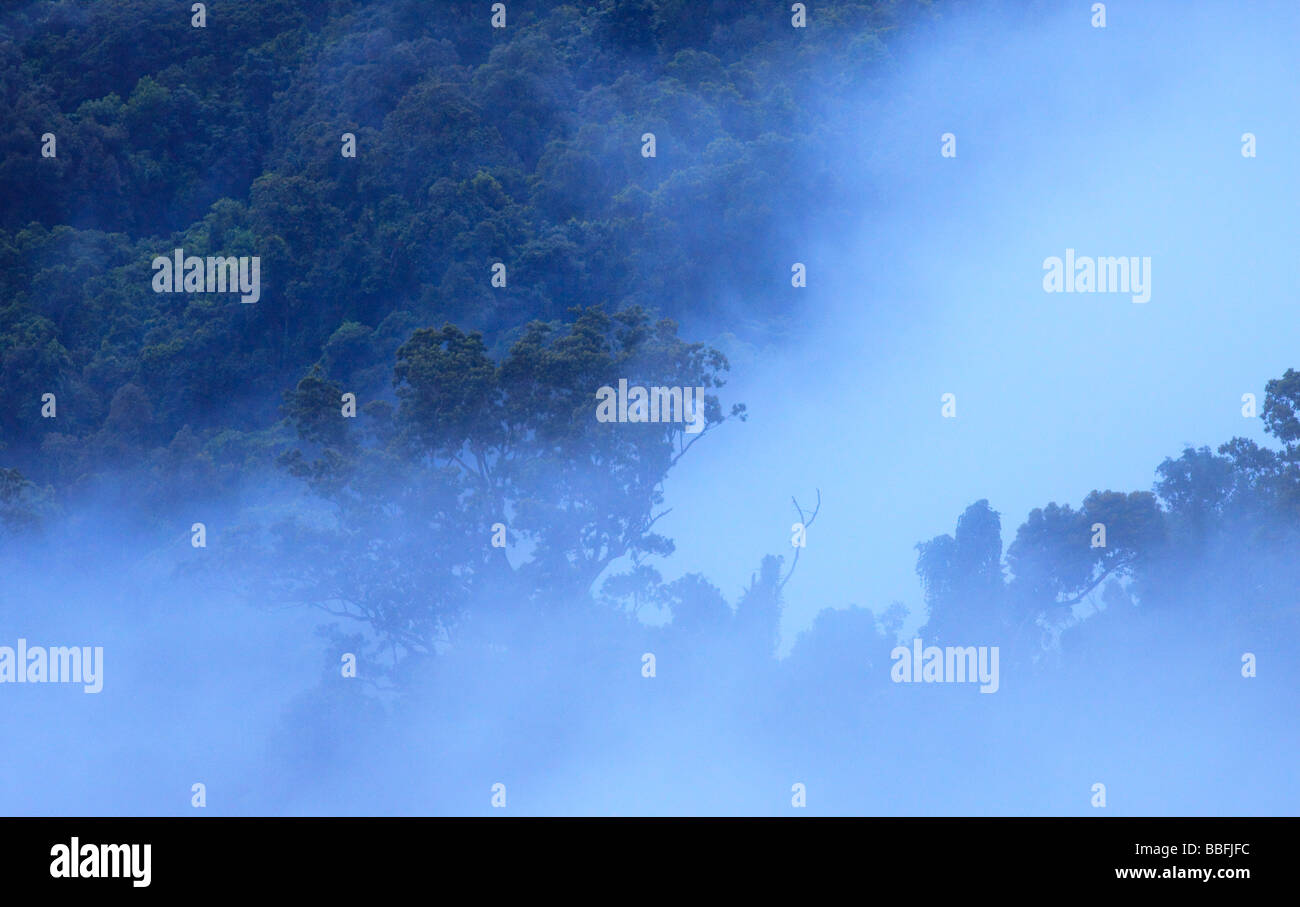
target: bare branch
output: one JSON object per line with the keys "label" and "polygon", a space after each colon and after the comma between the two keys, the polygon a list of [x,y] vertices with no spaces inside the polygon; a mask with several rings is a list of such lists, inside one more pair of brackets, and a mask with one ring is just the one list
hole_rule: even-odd
{"label": "bare branch", "polygon": [[[821,503],[820,490],[817,488],[817,502],[811,517],[806,518],[803,510],[796,500],[792,495],[792,502],[800,518],[800,522],[805,530],[812,524],[820,510]],[[794,558],[789,571],[785,577],[779,584],[777,588],[778,592],[782,591],[793,575],[798,564],[801,551],[800,547],[796,546]]]}
{"label": "bare branch", "polygon": [[800,521],[805,528],[811,525],[818,513],[821,505],[820,490],[817,488],[817,503],[811,518],[806,518],[802,509],[795,498],[792,495],[792,502],[800,517]]}

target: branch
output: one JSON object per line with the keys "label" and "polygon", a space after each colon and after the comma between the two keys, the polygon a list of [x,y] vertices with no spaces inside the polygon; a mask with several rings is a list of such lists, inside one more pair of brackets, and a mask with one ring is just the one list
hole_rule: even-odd
{"label": "branch", "polygon": [[1072,606],[1080,602],[1099,585],[1118,570],[1128,567],[1134,562],[1135,558],[1132,557],[1119,561],[1106,570],[1073,598],[1055,603],[1061,606]]}
{"label": "branch", "polygon": [[671,459],[669,466],[670,470],[676,464],[694,444],[704,437],[712,427],[718,423],[708,424],[687,443],[683,444],[685,432],[682,433],[682,438],[679,442],[680,451]]}
{"label": "branch", "polygon": [[[792,496],[792,502],[800,518],[800,522],[805,530],[812,524],[819,512],[821,504],[820,491],[817,488],[817,502],[810,518],[805,519],[805,514],[796,499]],[[786,576],[779,584],[777,588],[778,592],[782,591],[793,575],[798,564],[801,551],[801,547],[796,547],[794,557],[789,571]]]}
{"label": "branch", "polygon": [[670,508],[662,512],[646,523],[644,527],[640,530],[640,534],[643,536],[647,533],[658,520],[670,513],[672,509]]}
{"label": "branch", "polygon": [[800,521],[806,528],[812,524],[816,517],[820,509],[821,502],[820,495],[820,491],[818,488],[817,493],[817,503],[811,518],[805,519],[803,511],[796,499],[792,495],[792,502],[800,516]]}

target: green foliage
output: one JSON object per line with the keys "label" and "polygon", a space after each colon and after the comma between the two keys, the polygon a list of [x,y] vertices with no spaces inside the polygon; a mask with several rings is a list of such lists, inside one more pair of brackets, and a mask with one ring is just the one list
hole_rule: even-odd
{"label": "green foliage", "polygon": [[[397,349],[418,326],[456,323],[496,350],[528,320],[556,321],[574,306],[640,307],[674,318],[707,318],[742,297],[757,331],[779,330],[803,314],[772,292],[784,277],[762,263],[782,259],[815,219],[821,230],[854,222],[842,174],[828,168],[829,121],[794,103],[789,81],[819,85],[827,68],[863,69],[858,38],[877,37],[928,16],[927,3],[836,0],[816,10],[830,26],[793,34],[787,12],[735,0],[710,4],[707,14],[680,0],[602,1],[588,6],[511,2],[509,29],[489,29],[486,8],[472,3],[259,0],[210,8],[206,30],[191,29],[189,10],[169,0],[127,0],[111,4],[26,4],[0,15],[0,75],[9,113],[0,142],[0,383],[18,401],[58,393],[65,457],[40,455],[49,432],[31,406],[3,407],[0,423],[13,465],[62,491],[107,470],[94,456],[97,436],[126,460],[175,455],[178,433],[189,430],[203,447],[222,432],[243,431],[256,468],[267,464],[257,438],[275,430],[277,395],[313,367],[365,400],[384,396]],[[265,291],[256,307],[225,298],[152,293],[149,262],[179,246],[191,254],[259,255]],[[116,394],[130,384],[152,401],[147,431],[108,421]],[[508,286],[490,288],[488,268],[498,260],[508,267]],[[640,157],[640,135],[657,133],[659,158]],[[40,136],[57,136],[58,157],[40,157]],[[340,136],[357,135],[357,158],[341,157]]]}
{"label": "green foliage", "polygon": [[[704,15],[686,0],[597,0],[584,6],[512,1],[508,30],[489,29],[480,3],[261,0],[223,5],[200,36],[173,0],[125,0],[109,4],[23,4],[0,15],[0,79],[8,115],[0,139],[0,427],[7,468],[0,471],[0,529],[30,529],[55,502],[107,475],[132,509],[162,511],[190,487],[220,493],[277,460],[319,492],[327,507],[274,532],[314,573],[273,579],[277,594],[365,621],[388,643],[427,653],[467,619],[511,601],[583,599],[607,565],[627,556],[634,566],[605,583],[603,598],[637,612],[648,602],[672,612],[682,634],[728,625],[761,652],[774,648],[781,606],[780,561],[766,559],[735,613],[702,577],[667,584],[639,558],[672,550],[654,530],[665,477],[693,442],[678,426],[645,424],[604,431],[591,417],[595,388],[618,380],[718,388],[727,363],[720,353],[679,339],[673,318],[710,318],[736,297],[749,301],[750,331],[779,331],[805,314],[773,291],[785,277],[767,269],[808,233],[856,223],[849,175],[828,166],[858,140],[833,124],[855,122],[837,99],[861,96],[888,66],[894,36],[936,14],[925,0],[831,0],[814,8],[820,27],[796,35],[784,9],[738,0],[715,0]],[[1078,509],[1053,503],[1032,511],[1003,556],[1000,515],[982,500],[963,512],[954,532],[917,545],[932,634],[955,638],[979,628],[1059,623],[1105,588],[1158,608],[1213,589],[1280,614],[1295,607],[1243,576],[1295,577],[1300,503],[1300,371],[1269,381],[1262,417],[1281,452],[1239,439],[1163,461],[1152,493],[1092,492]],[[189,254],[260,255],[265,291],[255,307],[224,298],[152,293],[150,260],[181,245]],[[818,639],[845,627],[873,642],[884,631],[851,613],[822,621]],[[512,555],[486,544],[494,522],[508,524]],[[366,401],[356,421],[338,417],[344,390]],[[39,416],[43,393],[59,398],[57,430]],[[793,83],[827,99],[828,108],[797,102]],[[656,133],[658,157],[639,156],[643,132]],[[57,135],[58,157],[39,156],[43,133]],[[489,267],[507,265],[508,286],[490,287]],[[720,402],[709,396],[708,431],[725,419]],[[340,156],[342,133],[356,134],[358,157]],[[1107,524],[1107,547],[1090,547],[1093,523]]]}
{"label": "green foliage", "polygon": [[[421,654],[465,619],[475,604],[489,612],[505,603],[558,606],[590,597],[592,584],[616,559],[672,552],[672,542],[653,531],[667,473],[688,449],[732,416],[744,418],[743,405],[724,413],[716,394],[705,395],[705,428],[689,436],[682,422],[607,424],[596,421],[597,388],[626,379],[645,384],[720,388],[728,365],[721,353],[678,339],[676,325],[635,308],[612,314],[592,308],[576,310],[567,324],[531,323],[498,364],[489,354],[481,334],[449,326],[419,329],[398,349],[394,377],[397,405],[378,404],[354,421],[340,417],[340,388],[314,369],[286,396],[285,411],[303,443],[282,458],[290,471],[308,480],[331,506],[327,524],[281,526],[282,542],[312,551],[310,576],[279,577],[279,596],[314,603],[365,622],[386,641]],[[636,597],[646,578],[635,572],[608,585],[607,595]],[[504,524],[510,551],[490,545],[494,524]],[[414,603],[403,599],[413,587],[427,590]]]}

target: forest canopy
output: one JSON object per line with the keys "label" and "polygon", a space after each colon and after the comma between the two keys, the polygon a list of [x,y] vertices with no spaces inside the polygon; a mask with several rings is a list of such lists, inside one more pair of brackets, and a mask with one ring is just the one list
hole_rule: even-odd
{"label": "forest canopy", "polygon": [[[145,527],[169,535],[172,503],[189,488],[235,493],[249,477],[271,469],[298,478],[332,509],[330,524],[281,523],[263,549],[321,550],[320,573],[277,580],[277,594],[353,617],[412,652],[429,652],[483,602],[534,596],[664,606],[683,627],[716,628],[740,618],[702,576],[665,584],[645,557],[670,553],[673,541],[653,531],[668,473],[695,440],[678,426],[646,425],[612,436],[588,416],[597,387],[625,378],[707,389],[707,429],[746,410],[719,397],[726,356],[690,339],[687,326],[729,314],[728,300],[749,300],[739,333],[774,338],[805,314],[770,291],[788,281],[782,250],[812,225],[829,232],[851,222],[844,175],[826,162],[844,127],[821,106],[794,103],[792,79],[831,95],[865,88],[890,66],[890,46],[934,19],[941,3],[832,0],[817,9],[834,27],[796,36],[783,8],[720,0],[699,16],[678,0],[510,5],[511,28],[493,31],[478,4],[347,0],[221,4],[199,36],[170,0],[129,0],[112,4],[33,3],[0,16],[0,81],[8,109],[0,149],[0,534],[28,534],[91,488],[111,487]],[[943,640],[997,625],[1028,645],[1076,626],[1087,603],[1126,602],[1174,610],[1187,590],[1223,587],[1254,571],[1294,577],[1300,492],[1300,373],[1291,370],[1269,383],[1261,417],[1278,450],[1240,438],[1164,460],[1149,491],[1094,490],[1078,505],[1051,502],[1032,511],[1003,551],[1001,516],[986,499],[969,506],[949,533],[917,545],[929,632]],[[224,297],[155,294],[149,262],[177,247],[197,256],[259,256],[265,287],[255,306]],[[768,556],[752,579],[749,637],[770,656],[785,566]],[[507,522],[521,560],[482,543],[492,525]],[[1253,605],[1267,619],[1293,620],[1295,606],[1271,593]],[[384,525],[403,539],[363,551],[347,545]],[[337,417],[345,393],[361,402],[356,421]],[[410,590],[433,585],[440,596],[414,607]],[[608,566],[625,557],[634,567],[597,585]],[[656,135],[658,155],[643,156],[645,133]]]}

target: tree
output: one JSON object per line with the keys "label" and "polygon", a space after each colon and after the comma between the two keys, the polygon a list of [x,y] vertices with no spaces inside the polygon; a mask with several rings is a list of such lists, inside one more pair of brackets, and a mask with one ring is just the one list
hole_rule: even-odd
{"label": "tree", "polygon": [[0,535],[30,530],[39,524],[43,512],[48,508],[48,493],[37,488],[16,469],[7,469],[0,466]]}
{"label": "tree", "polygon": [[[1093,492],[1088,495],[1080,511],[1053,503],[1031,512],[1007,552],[1007,564],[1013,576],[1011,590],[1018,609],[1023,613],[1045,612],[1056,621],[1065,619],[1065,612],[1112,576],[1119,578],[1129,575],[1163,543],[1165,535],[1164,515],[1153,493]],[[1103,546],[1099,530],[1105,533]]]}
{"label": "tree", "polygon": [[940,641],[958,643],[973,636],[986,634],[1002,620],[1000,609],[1003,591],[1001,526],[999,513],[991,509],[987,500],[980,500],[967,508],[959,518],[954,535],[942,535],[916,546],[919,553],[916,568],[931,612],[925,631]]}
{"label": "tree", "polygon": [[[364,407],[360,427],[339,416],[340,388],[313,370],[286,397],[286,413],[303,443],[283,459],[289,471],[309,481],[333,511],[323,526],[302,519],[279,527],[279,544],[293,547],[294,561],[313,564],[302,575],[280,579],[277,598],[312,602],[335,614],[363,621],[395,652],[429,654],[459,626],[490,611],[536,614],[590,600],[594,583],[616,559],[672,552],[672,542],[653,531],[667,473],[689,449],[726,419],[716,395],[704,396],[704,429],[688,435],[685,422],[601,423],[595,417],[598,388],[627,379],[630,385],[719,388],[728,365],[720,352],[678,339],[673,321],[652,322],[640,308],[609,314],[598,308],[575,310],[568,325],[531,323],[499,364],[489,355],[481,335],[449,325],[418,330],[398,350],[394,379],[397,406],[378,400]],[[618,596],[643,584],[630,578],[610,588]],[[736,405],[729,414],[744,419],[744,406]],[[491,543],[502,532],[508,548]]]}
{"label": "tree", "polygon": [[1300,438],[1300,371],[1288,368],[1282,377],[1270,380],[1266,386],[1266,396],[1262,414],[1267,431],[1287,446],[1288,451],[1293,450]]}
{"label": "tree", "polygon": [[1186,522],[1194,539],[1200,541],[1214,518],[1219,515],[1232,492],[1234,476],[1233,461],[1227,457],[1216,456],[1206,447],[1195,449],[1188,447],[1177,460],[1166,458],[1157,469],[1158,480],[1155,485],[1155,491],[1168,508],[1171,515]]}

